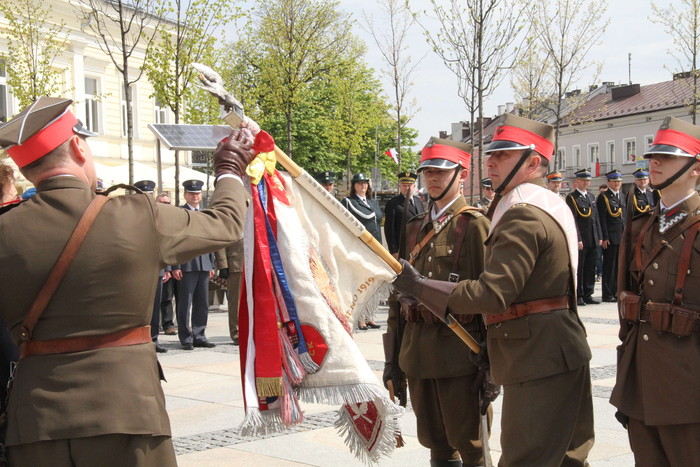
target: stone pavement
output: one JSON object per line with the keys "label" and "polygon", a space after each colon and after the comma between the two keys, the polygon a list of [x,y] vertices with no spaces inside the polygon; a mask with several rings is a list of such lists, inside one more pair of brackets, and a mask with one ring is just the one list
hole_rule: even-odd
{"label": "stone pavement", "polygon": [[[238,348],[233,346],[228,335],[226,312],[210,312],[207,334],[218,346],[212,349],[181,350],[176,336],[160,336],[160,341],[170,352],[157,355],[168,379],[163,383],[179,466],[209,467],[251,465],[276,466],[333,466],[362,465],[351,453],[333,427],[337,407],[302,403],[306,421],[288,432],[264,437],[246,437],[238,435],[238,427],[244,416],[241,388]],[[581,306],[580,314],[588,332],[588,338],[593,354],[591,365],[595,415],[596,441],[589,460],[593,467],[634,466],[626,432],[614,418],[614,408],[607,402],[615,379],[617,332],[616,304]],[[391,458],[381,459],[378,466],[429,466],[429,451],[417,443],[415,418],[409,406],[402,420],[402,432],[407,445],[395,451]],[[386,308],[379,308],[376,321],[383,326],[380,330],[357,331],[355,339],[376,375],[381,378],[383,359],[381,335],[386,329]],[[500,418],[501,406],[500,398],[494,404],[494,426],[490,442],[494,464],[500,456]],[[598,283],[596,296],[601,297]]]}

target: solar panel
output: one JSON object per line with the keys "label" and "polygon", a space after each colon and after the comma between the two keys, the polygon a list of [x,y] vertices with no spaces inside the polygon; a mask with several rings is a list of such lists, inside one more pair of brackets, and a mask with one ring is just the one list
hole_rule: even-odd
{"label": "solar panel", "polygon": [[184,124],[148,124],[149,129],[154,133],[161,143],[171,150],[189,150],[193,151],[200,150],[214,150],[220,141],[229,135],[232,130],[231,126],[223,125],[206,125]]}

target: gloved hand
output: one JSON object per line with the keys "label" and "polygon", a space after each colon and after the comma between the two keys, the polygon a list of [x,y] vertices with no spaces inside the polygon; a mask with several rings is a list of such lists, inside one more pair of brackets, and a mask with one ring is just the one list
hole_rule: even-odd
{"label": "gloved hand", "polygon": [[218,274],[221,279],[228,279],[229,275],[229,269],[227,268],[223,268],[219,270],[219,274]]}
{"label": "gloved hand", "polygon": [[389,362],[385,362],[383,377],[383,383],[388,390],[388,381],[392,381],[394,395],[398,399],[399,405],[406,408],[407,400],[407,384],[405,376],[397,363]]}
{"label": "gloved hand", "polygon": [[480,392],[480,410],[482,415],[486,414],[489,404],[495,400],[500,393],[500,386],[493,383],[490,374],[490,363],[487,352],[485,342],[479,342],[481,351],[477,354],[470,350],[469,353],[469,358],[478,368],[478,372],[471,387],[472,392]]}
{"label": "gloved hand", "polygon": [[216,177],[223,174],[231,174],[239,176],[245,175],[245,169],[254,157],[254,152],[251,148],[253,144],[253,140],[247,130],[233,130],[229,137],[219,143],[213,157],[213,163]]}
{"label": "gloved hand", "polygon": [[449,296],[456,287],[456,283],[428,279],[420,274],[412,265],[403,259],[399,259],[403,267],[402,271],[393,282],[394,289],[401,293],[415,297],[419,301],[439,318],[444,322],[446,314]]}

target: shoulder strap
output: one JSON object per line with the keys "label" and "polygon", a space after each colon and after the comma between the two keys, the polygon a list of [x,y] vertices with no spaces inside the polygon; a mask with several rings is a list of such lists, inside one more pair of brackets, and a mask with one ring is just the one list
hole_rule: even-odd
{"label": "shoulder strap", "polygon": [[41,315],[56,291],[82,244],[94,221],[103,206],[110,198],[106,196],[98,195],[93,200],[88,207],[76,226],[61,254],[57,260],[46,281],[37,295],[23,321],[20,332],[20,337],[23,342],[31,339],[33,330]]}
{"label": "shoulder strap", "polygon": [[[422,241],[415,246],[409,254],[409,263],[413,265],[415,262],[415,260],[420,252],[429,241],[434,237],[436,233],[433,228],[423,239]],[[479,209],[471,206],[464,206],[456,212],[452,219],[459,218],[461,213],[470,210],[475,210],[480,211]],[[429,213],[426,215],[430,215]]]}
{"label": "shoulder strap", "polygon": [[680,306],[682,303],[683,292],[688,270],[690,265],[691,251],[696,237],[700,228],[700,218],[687,230],[679,259],[677,278],[673,302],[673,305]]}
{"label": "shoulder strap", "polygon": [[[468,212],[468,210],[460,210],[460,214],[465,214],[458,217],[455,232],[455,245],[452,268],[452,273],[454,273],[458,270],[461,251],[469,222],[473,218],[477,217],[477,213],[473,212]],[[470,210],[479,211],[479,209],[472,206]]]}

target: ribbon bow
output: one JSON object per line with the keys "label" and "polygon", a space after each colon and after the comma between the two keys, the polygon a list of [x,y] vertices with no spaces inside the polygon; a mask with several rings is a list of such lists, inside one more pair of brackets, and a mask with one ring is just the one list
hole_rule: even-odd
{"label": "ribbon bow", "polygon": [[264,131],[260,131],[256,136],[252,149],[256,152],[256,156],[246,168],[246,172],[249,176],[253,184],[258,185],[266,170],[269,175],[274,174],[277,160],[274,153],[275,143],[271,135]]}

